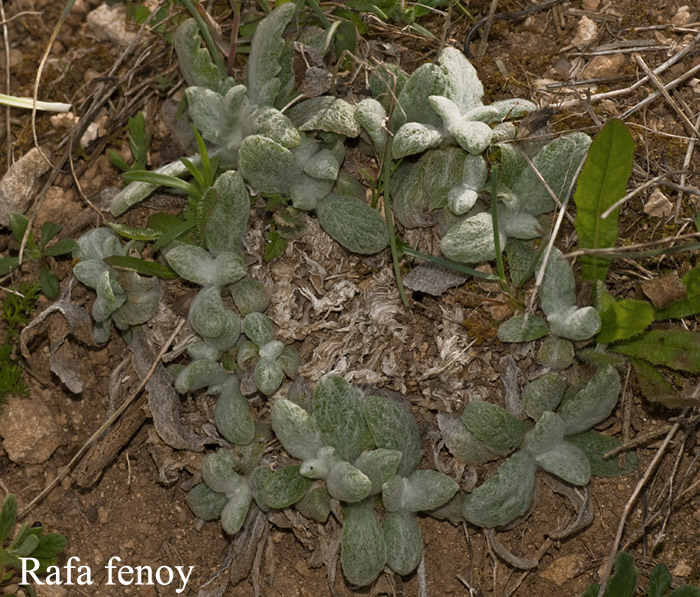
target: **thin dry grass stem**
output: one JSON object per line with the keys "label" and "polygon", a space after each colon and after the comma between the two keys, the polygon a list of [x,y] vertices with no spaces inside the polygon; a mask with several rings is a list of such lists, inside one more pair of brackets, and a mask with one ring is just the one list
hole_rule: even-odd
{"label": "thin dry grass stem", "polygon": [[[632,407],[631,403],[632,399],[631,393],[627,392],[628,385],[631,371],[631,364],[628,362],[627,370],[624,383],[622,390],[622,396],[621,400],[622,406],[622,443],[628,442],[630,438],[631,420]],[[626,456],[623,452],[619,457],[619,468],[624,469]]]}
{"label": "thin dry grass stem", "polygon": [[609,255],[615,255],[622,254],[664,245],[671,245],[681,240],[691,239],[700,237],[700,233],[690,233],[672,237],[667,237],[654,241],[633,244],[620,247],[614,247],[591,249],[580,249],[565,254],[564,257],[569,258],[578,257],[584,255],[602,256]]}
{"label": "thin dry grass stem", "polygon": [[672,426],[669,424],[645,433],[641,433],[632,438],[627,441],[623,441],[621,444],[610,450],[603,455],[603,459],[609,459],[619,454],[644,445],[668,433]]}
{"label": "thin dry grass stem", "polygon": [[[667,483],[668,493],[668,497],[667,502],[669,506],[666,510],[666,513],[664,519],[653,543],[652,548],[652,553],[662,543],[665,538],[665,532],[671,513],[671,506],[674,501],[674,482],[684,454],[686,449],[686,443],[687,437],[684,437],[678,449],[676,457]],[[663,497],[665,491],[659,496]]]}
{"label": "thin dry grass stem", "polygon": [[[682,60],[687,56],[694,52],[697,46],[700,42],[700,33],[689,44],[653,70],[654,74],[659,75],[675,64]],[[650,80],[646,75],[635,83],[628,87],[616,90],[594,94],[587,98],[590,103],[602,100],[628,94],[634,91]],[[579,105],[579,99],[575,99],[564,102],[559,106],[562,108],[569,108]],[[636,106],[633,111],[642,106]]]}
{"label": "thin dry grass stem", "polygon": [[[598,597],[603,597],[611,576],[612,570],[620,545],[623,532],[628,518],[640,493],[654,473],[658,464],[666,451],[672,439],[681,426],[681,421],[674,424],[669,431],[660,447],[633,491],[623,510],[615,538],[610,553],[600,585]],[[680,418],[686,417],[690,409],[685,408]]]}
{"label": "thin dry grass stem", "polygon": [[54,480],[33,499],[18,513],[18,517],[21,518],[46,496],[58,484],[66,477],[85,454],[89,448],[102,434],[107,429],[122,415],[141,393],[152,376],[156,368],[160,363],[163,355],[167,352],[185,323],[184,319],[181,318],[175,329],[157,355],[147,373],[139,384],[124,401],[119,407],[86,441],[80,449],[70,461],[57,475]]}
{"label": "thin dry grass stem", "polygon": [[[692,137],[689,141],[683,164],[683,171],[684,171],[679,180],[680,186],[685,186],[686,176],[685,171],[689,169],[690,164],[697,140],[697,137]],[[684,191],[679,189],[678,197],[676,201],[674,220],[675,223],[678,223],[680,219],[680,213]],[[700,128],[700,113],[696,119],[695,128]]]}
{"label": "thin dry grass stem", "polygon": [[493,21],[495,16],[498,3],[498,0],[491,0],[486,22],[484,24],[482,33],[480,39],[480,43],[477,51],[476,60],[481,61],[486,51],[488,44],[488,38]]}
{"label": "thin dry grass stem", "polygon": [[[104,225],[108,225],[106,219],[103,213],[91,201],[83,191],[79,180],[76,174],[73,160],[72,151],[68,151],[68,159],[71,175],[79,195],[88,205],[92,210],[96,212]],[[71,146],[73,145],[72,138],[71,140]]]}
{"label": "thin dry grass stem", "polygon": [[[12,95],[11,89],[10,64],[10,52],[9,33],[4,6],[4,1],[0,0],[0,18],[2,18],[2,30],[4,50],[5,82],[5,94]],[[6,148],[7,170],[12,164],[12,134],[11,136],[10,106],[6,106],[5,109]]]}
{"label": "thin dry grass stem", "polygon": [[[633,106],[627,109],[624,113],[619,116],[620,119],[625,120],[636,111],[652,102],[662,95],[660,91],[655,91]],[[662,87],[667,91],[673,89],[682,83],[691,78],[699,72],[700,72],[700,64],[698,64]]]}
{"label": "thin dry grass stem", "polygon": [[659,93],[660,93],[684,123],[689,133],[697,138],[700,137],[698,130],[685,113],[678,105],[671,96],[668,90],[664,87],[663,83],[653,72],[648,66],[639,54],[635,54],[634,59],[657,88]]}

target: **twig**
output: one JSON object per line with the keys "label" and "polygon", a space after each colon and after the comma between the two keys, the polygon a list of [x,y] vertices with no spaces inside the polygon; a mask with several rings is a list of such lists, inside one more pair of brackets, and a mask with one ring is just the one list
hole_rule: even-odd
{"label": "twig", "polygon": [[145,387],[148,381],[154,373],[156,368],[185,323],[185,319],[181,319],[174,331],[159,352],[146,375],[136,389],[131,393],[114,413],[92,434],[66,466],[59,473],[54,480],[18,513],[19,518],[23,517],[32,507],[40,501],[59,483],[69,474],[72,469],[80,460],[89,448],[101,435],[110,426],[121,416],[138,396]]}
{"label": "twig", "polygon": [[695,138],[700,137],[700,133],[696,127],[690,120],[686,114],[682,111],[666,89],[661,81],[646,64],[640,54],[635,54],[634,59],[657,88],[659,92],[666,100],[681,119],[689,130],[690,134],[695,136]]}
{"label": "twig", "polygon": [[[5,59],[5,93],[11,96],[10,59],[10,51],[9,34],[3,0],[0,0],[0,18],[2,18],[2,28]],[[5,106],[5,122],[6,134],[7,170],[12,164],[12,140],[10,114],[10,106]]]}
{"label": "twig", "polygon": [[498,0],[491,0],[491,2],[485,22],[483,24],[483,31],[481,35],[480,43],[477,52],[476,59],[480,61],[485,54],[488,43],[488,38],[493,21],[495,16],[498,3]]}
{"label": "twig", "polygon": [[563,257],[570,258],[578,257],[583,255],[620,256],[633,251],[641,250],[659,245],[672,244],[681,240],[700,237],[700,233],[690,233],[677,237],[667,237],[654,241],[643,243],[638,243],[621,247],[613,247],[590,249],[581,249],[567,253]]}
{"label": "twig", "polygon": [[[679,183],[682,188],[685,185],[686,175],[685,171],[689,168],[690,163],[697,139],[694,135],[689,141],[683,164],[683,173],[679,179]],[[683,189],[679,190],[679,191],[675,212],[674,221],[678,224],[683,196]],[[700,113],[697,118],[695,126],[696,128],[700,127]]]}
{"label": "twig", "polygon": [[[614,563],[616,558],[626,522],[641,491],[651,476],[666,450],[672,439],[681,426],[681,422],[676,422],[669,431],[662,444],[657,451],[652,461],[647,468],[644,474],[638,483],[623,510],[618,528],[603,576],[601,580],[598,597],[603,597],[609,581]],[[686,408],[682,413],[681,418],[685,416],[689,410]]]}
{"label": "twig", "polygon": [[[700,33],[688,45],[666,61],[651,71],[658,76],[669,68],[683,59],[690,54],[695,51],[697,44],[700,43]],[[649,79],[646,75],[629,87],[612,91],[594,94],[587,98],[589,102],[592,102],[628,94],[645,84]],[[575,99],[559,104],[559,108],[569,108],[579,105],[579,99]]]}

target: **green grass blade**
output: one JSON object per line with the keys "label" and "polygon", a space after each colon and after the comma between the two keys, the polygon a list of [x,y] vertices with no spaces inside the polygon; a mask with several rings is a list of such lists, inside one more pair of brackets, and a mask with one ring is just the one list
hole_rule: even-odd
{"label": "green grass blade", "polygon": [[[634,149],[634,142],[627,128],[621,120],[613,119],[606,124],[591,144],[586,161],[577,181],[577,187],[574,197],[577,208],[575,224],[580,248],[604,248],[614,246],[617,239],[619,209],[615,210],[605,219],[601,219],[601,214],[624,196],[628,179],[632,170]],[[595,256],[582,256],[581,261],[581,274],[584,279],[593,281],[605,279],[609,266],[609,261]]]}
{"label": "green grass blade", "polygon": [[0,512],[0,544],[7,539],[15,524],[18,505],[16,497],[12,494],[8,494],[3,503],[2,509]]}

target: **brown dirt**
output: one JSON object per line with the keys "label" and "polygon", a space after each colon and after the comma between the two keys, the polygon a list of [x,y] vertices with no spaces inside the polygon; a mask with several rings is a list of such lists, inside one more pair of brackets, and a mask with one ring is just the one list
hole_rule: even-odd
{"label": "brown dirt", "polygon": [[[433,463],[435,413],[458,413],[471,397],[503,402],[502,378],[509,354],[518,364],[520,386],[534,374],[536,347],[503,346],[493,337],[504,298],[499,291],[470,282],[440,298],[416,297],[410,309],[400,307],[387,254],[365,260],[342,251],[312,225],[308,235],[293,244],[282,259],[267,268],[260,260],[261,233],[248,236],[256,259],[250,270],[273,290],[272,316],[285,342],[296,342],[310,381],[333,368],[353,380],[406,394],[423,432],[425,465]],[[173,588],[105,587],[103,565],[114,555],[130,566],[194,565],[186,595],[194,595],[226,558],[230,542],[217,523],[198,524],[187,507],[183,487],[200,470],[202,454],[167,449],[147,421],[93,487],[85,490],[66,479],[27,516],[68,537],[65,557],[74,556],[93,568],[95,586],[69,588],[67,595],[175,595]],[[658,441],[639,448],[639,470],[626,477],[591,481],[595,521],[572,539],[550,543],[536,570],[518,572],[495,555],[480,529],[421,518],[426,547],[425,574],[429,595],[577,595],[600,576],[627,499],[658,448]],[[27,367],[38,379],[29,378],[30,393],[44,397],[61,429],[61,444],[48,463],[18,466],[0,448],[0,479],[25,504],[49,483],[105,418],[110,409],[108,388],[111,372],[128,356],[126,346],[115,336],[106,348],[95,349],[73,342],[85,387],[80,396],[71,395],[48,370],[48,341],[35,339]],[[543,78],[564,82],[570,69],[591,59],[570,46],[582,14],[578,3],[563,5],[520,21],[495,22],[484,59],[474,63],[485,85],[488,101],[520,95],[553,106],[574,97],[561,90],[548,95],[536,91]],[[253,574],[223,594],[231,596],[266,595],[419,595],[419,576],[382,575],[373,587],[355,590],[347,586],[338,567],[331,589],[317,547],[339,531],[336,523],[323,526],[276,514],[261,543]],[[155,75],[177,76],[168,45],[152,34],[143,61],[128,60],[116,73],[120,80],[106,108],[95,117],[103,126],[99,140],[73,156],[82,194],[101,207],[101,190],[120,183],[118,173],[103,156],[106,145],[125,150],[125,118],[142,109],[155,133],[150,162],[154,167],[178,154],[172,136],[160,120],[160,108],[171,92],[156,86]],[[85,108],[121,51],[114,44],[96,39],[85,23],[85,13],[99,3],[84,0],[69,17],[56,41],[39,95]],[[597,3],[583,2],[600,29],[594,47],[620,39],[651,40],[669,48],[641,53],[652,69],[675,52],[675,45],[700,32],[698,9],[690,8],[691,20],[679,28],[652,28],[672,22],[682,2],[623,0]],[[697,585],[700,580],[700,496],[694,491],[676,500],[667,524],[655,527],[629,547],[644,578],[656,562],[665,562],[680,581]],[[688,142],[687,128],[665,101],[656,101],[627,119],[636,143],[636,166],[631,187],[663,172],[682,170]],[[19,62],[11,70],[12,92],[29,96],[37,63],[61,7],[51,0],[16,0],[6,3],[10,44]],[[565,525],[575,514],[568,501],[541,484],[539,501],[528,520],[498,535],[502,543],[524,557],[534,558],[550,532]],[[407,71],[434,56],[441,40],[461,47],[468,24],[460,10],[453,7],[449,24],[440,16],[427,21],[437,40],[418,39],[394,27],[376,26],[365,39],[393,43]],[[631,538],[671,483],[678,483],[699,451],[691,429],[675,438],[631,514],[623,542]],[[679,221],[644,215],[645,191],[622,211],[620,245],[648,241],[679,233],[696,214],[696,196],[683,196]],[[80,196],[70,174],[60,174],[54,183],[58,198],[43,204],[38,218],[58,221],[74,236],[100,222]],[[640,280],[697,265],[695,256],[685,253],[663,259],[615,262],[610,278],[613,294],[641,298]],[[615,99],[558,110],[550,122],[555,131],[583,129],[593,134],[599,124],[629,108],[653,89],[644,87]],[[632,383],[625,390],[631,405],[631,436],[656,430],[677,413],[647,406]],[[624,67],[595,86],[580,86],[579,95],[625,88],[641,76],[630,54],[625,52]],[[12,158],[22,156],[33,145],[27,113],[11,111]],[[211,402],[200,397],[183,401],[183,417],[200,426],[211,414]],[[43,114],[37,118],[40,144],[57,149],[64,133]],[[698,88],[685,84],[677,89],[694,122],[699,102]],[[661,77],[667,82],[699,62],[697,51]],[[489,1],[473,0],[466,7],[478,19],[487,12]],[[622,426],[620,409],[602,427],[618,436]],[[90,303],[92,296],[77,284],[72,296],[77,304]],[[148,209],[139,207],[124,218],[131,224],[141,223]],[[499,3],[499,11],[517,10],[528,3],[513,0]],[[426,232],[414,239],[429,251],[436,240]],[[445,467],[458,468],[439,446],[434,450]],[[64,259],[56,269],[65,284],[71,268]],[[226,14],[228,2],[213,2],[212,14]],[[327,300],[329,307],[315,309],[308,295]],[[387,317],[369,316],[371,305],[382,307]],[[259,401],[252,404],[263,418],[268,408]],[[476,470],[480,482],[492,469],[486,466]],[[325,278],[315,274],[314,261],[326,270]],[[688,170],[700,170],[696,151]],[[21,277],[31,279],[37,272],[27,267]],[[686,185],[697,185],[697,175],[689,174]],[[7,148],[2,143],[0,163],[6,163]],[[343,293],[343,281],[352,285],[349,295]],[[689,319],[686,326],[695,331],[698,322]],[[696,468],[690,470],[689,486],[697,476]],[[190,291],[182,288],[170,292],[182,296]],[[665,189],[674,202],[678,191]]]}

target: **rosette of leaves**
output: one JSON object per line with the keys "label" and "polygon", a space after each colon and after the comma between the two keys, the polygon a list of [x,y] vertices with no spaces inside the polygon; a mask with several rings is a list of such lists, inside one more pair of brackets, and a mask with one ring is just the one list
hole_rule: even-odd
{"label": "rosette of leaves", "polygon": [[[548,330],[557,337],[575,341],[591,339],[601,329],[601,318],[599,312],[592,306],[578,307],[576,301],[576,288],[574,275],[571,267],[557,247],[552,247],[545,269],[539,291],[540,306],[546,317],[546,323],[539,317],[532,315],[517,315],[500,326],[498,332],[499,339],[504,342],[523,342],[533,340],[545,335]],[[562,352],[574,353],[569,343],[562,343],[550,338],[545,347],[545,351],[553,353],[543,360],[557,368],[555,363],[561,361],[570,362]]]}
{"label": "rosette of leaves", "polygon": [[116,233],[107,228],[97,228],[87,232],[77,240],[77,247],[73,253],[74,258],[80,260],[74,265],[73,273],[78,280],[89,287],[95,289],[97,295],[92,308],[92,313],[95,323],[93,334],[95,342],[100,344],[108,341],[112,322],[121,330],[144,323],[155,315],[162,293],[161,283],[155,278],[145,278],[133,271],[121,270],[108,264],[109,258],[125,256],[131,247],[136,245],[132,242],[122,245]]}
{"label": "rosette of leaves", "polygon": [[[237,84],[233,78],[221,74],[208,51],[202,47],[202,39],[196,22],[190,19],[181,24],[174,36],[173,41],[183,76],[189,85],[185,91],[190,119],[209,145],[211,157],[217,156],[222,167],[232,168],[237,166],[242,143],[250,135],[260,135],[286,149],[296,147],[302,141],[299,133],[289,119],[274,107],[276,99],[287,95],[294,82],[290,60],[283,60],[285,45],[282,35],[295,10],[294,4],[284,4],[272,11],[258,26],[252,42],[248,65],[248,85]],[[112,201],[111,210],[114,215],[119,215],[136,203],[146,198],[158,185],[148,182],[133,182],[123,189]],[[179,160],[157,169],[156,173],[179,177],[186,175],[189,171]],[[198,164],[198,156],[193,156],[189,161]]]}
{"label": "rosette of leaves", "polygon": [[[300,474],[309,478],[323,480],[328,498],[340,501],[343,506],[343,527],[341,539],[341,561],[344,573],[349,582],[356,585],[371,584],[387,564],[399,574],[408,574],[416,568],[422,555],[423,541],[415,513],[436,508],[451,499],[457,490],[456,482],[442,473],[428,470],[415,470],[422,457],[419,430],[406,406],[388,398],[372,396],[362,398],[359,392],[339,376],[331,374],[323,377],[315,387],[309,412],[291,400],[281,399],[274,403],[271,414],[273,430],[286,450],[301,461]],[[384,512],[381,522],[377,518],[375,497],[381,496]],[[330,506],[324,505],[326,516]]]}
{"label": "rosette of leaves", "polygon": [[[556,201],[562,201],[570,191],[578,169],[585,158],[591,139],[583,133],[572,133],[555,139],[543,147],[531,158],[532,166],[529,165],[518,149],[507,143],[498,144],[497,149],[500,159],[499,178],[497,182],[499,204],[496,214],[501,251],[505,248],[509,239],[530,239],[543,236],[543,228],[537,217],[554,209]],[[462,263],[477,263],[496,259],[496,247],[494,235],[494,215],[488,212],[482,212],[463,219],[444,233],[441,243],[442,252],[449,258]]]}
{"label": "rosette of leaves", "polygon": [[523,411],[534,420],[534,425],[527,424],[496,404],[475,401],[468,403],[459,421],[444,414],[437,420],[447,446],[458,460],[471,464],[478,464],[494,459],[509,456],[495,474],[465,497],[462,506],[462,515],[469,523],[488,528],[505,526],[526,514],[532,506],[535,492],[536,470],[540,468],[574,485],[583,486],[588,484],[591,474],[602,476],[615,476],[629,473],[636,465],[636,459],[630,454],[621,470],[616,461],[604,460],[602,455],[620,443],[615,439],[595,432],[591,428],[608,417],[616,406],[620,387],[620,376],[610,365],[600,368],[583,387],[572,387],[567,391],[567,382],[556,373],[546,374],[526,386],[523,391]]}
{"label": "rosette of leaves", "polygon": [[[401,87],[389,128],[394,132],[392,155],[394,159],[417,154],[444,144],[457,144],[470,154],[480,154],[491,144],[494,131],[489,124],[500,123],[509,118],[522,117],[537,107],[531,102],[520,99],[502,100],[485,107],[482,100],[484,91],[475,69],[463,54],[455,48],[448,47],[443,49],[438,58],[438,64],[426,63],[415,70]],[[388,116],[379,101],[372,99],[359,103],[357,117],[378,148],[384,145],[387,134],[383,124]],[[390,88],[389,81],[391,77],[388,71],[385,85]]]}
{"label": "rosette of leaves", "polygon": [[188,503],[195,516],[207,521],[221,519],[222,528],[230,535],[235,535],[242,527],[253,501],[263,511],[286,508],[297,502],[306,495],[311,484],[309,479],[300,475],[298,465],[280,467],[273,471],[267,466],[259,464],[264,453],[269,436],[269,428],[259,425],[255,431],[254,440],[245,445],[236,445],[232,448],[221,449],[207,456],[204,460],[202,470],[202,481],[188,492]]}

